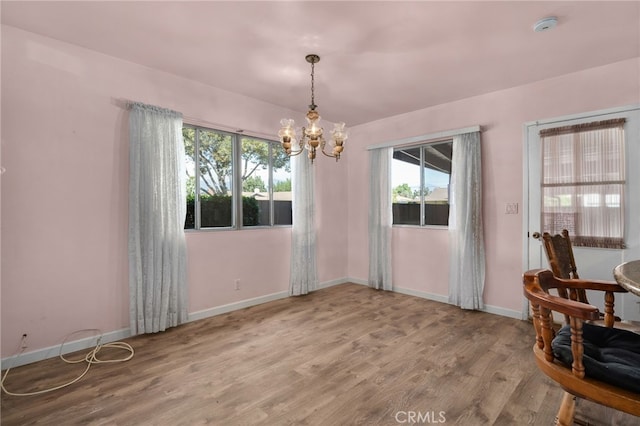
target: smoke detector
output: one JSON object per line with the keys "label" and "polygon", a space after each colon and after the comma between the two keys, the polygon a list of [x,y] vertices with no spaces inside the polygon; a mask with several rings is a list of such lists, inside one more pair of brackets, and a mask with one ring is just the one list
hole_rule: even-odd
{"label": "smoke detector", "polygon": [[538,21],[534,24],[533,28],[535,32],[542,32],[547,31],[553,28],[557,25],[557,21],[558,21],[556,17],[547,17]]}

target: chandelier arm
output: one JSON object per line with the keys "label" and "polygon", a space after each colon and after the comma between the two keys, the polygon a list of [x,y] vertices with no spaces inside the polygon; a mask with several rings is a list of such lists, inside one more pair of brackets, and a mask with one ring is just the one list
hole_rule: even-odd
{"label": "chandelier arm", "polygon": [[303,135],[298,143],[299,149],[296,151],[291,150],[291,153],[288,155],[291,156],[296,156],[300,154],[304,151],[304,147],[305,139],[304,132],[304,128],[302,128],[302,131]]}
{"label": "chandelier arm", "polygon": [[296,151],[292,151],[287,155],[290,157],[296,156],[301,154],[304,150],[305,149],[301,149]]}
{"label": "chandelier arm", "polygon": [[336,158],[336,163],[340,158],[340,156],[334,153],[329,154],[325,152],[326,139],[325,141],[324,139],[324,137],[320,146],[322,154],[323,154],[328,157],[332,158]]}
{"label": "chandelier arm", "polygon": [[336,155],[332,153],[333,154],[330,154],[326,153],[324,149],[324,145],[323,144],[321,151],[325,156],[333,158],[336,158]]}

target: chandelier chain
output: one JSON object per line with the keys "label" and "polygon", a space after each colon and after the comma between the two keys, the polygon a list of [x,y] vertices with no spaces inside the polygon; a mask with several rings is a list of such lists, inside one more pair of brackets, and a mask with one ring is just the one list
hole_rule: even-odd
{"label": "chandelier chain", "polygon": [[314,87],[314,69],[315,63],[313,62],[311,62],[311,103],[310,107],[311,109],[315,109],[316,105],[315,106]]}

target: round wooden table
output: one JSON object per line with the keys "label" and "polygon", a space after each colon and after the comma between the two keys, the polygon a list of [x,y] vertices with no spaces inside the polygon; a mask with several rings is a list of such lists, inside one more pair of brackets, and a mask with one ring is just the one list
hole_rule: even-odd
{"label": "round wooden table", "polygon": [[635,260],[633,261],[626,262],[615,267],[613,273],[614,277],[618,284],[630,292],[640,296],[640,260]]}

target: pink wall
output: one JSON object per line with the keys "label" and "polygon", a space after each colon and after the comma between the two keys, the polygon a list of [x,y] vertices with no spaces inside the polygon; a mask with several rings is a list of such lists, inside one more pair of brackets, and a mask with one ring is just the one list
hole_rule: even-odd
{"label": "pink wall", "polygon": [[[182,111],[186,118],[272,135],[281,117],[293,115],[299,121],[303,115],[264,103],[3,25],[2,34],[2,159],[7,171],[2,177],[2,263],[1,267],[2,357],[10,356],[24,332],[29,334],[29,351],[58,344],[66,334],[79,329],[93,327],[109,332],[128,328],[127,238],[128,160],[127,114],[122,101],[140,101]],[[320,281],[326,283],[349,278],[366,281],[368,268],[367,211],[368,175],[367,145],[405,137],[479,124],[483,126],[484,194],[487,258],[486,303],[503,309],[520,311],[522,303],[519,281],[522,262],[522,215],[504,215],[505,202],[522,202],[522,123],[537,119],[639,102],[639,61],[632,60],[386,119],[353,128],[346,153],[339,164],[325,158],[318,158],[316,180]],[[188,233],[190,313],[286,290],[289,276],[290,228],[260,230],[200,232]],[[429,293],[446,295],[448,275],[447,234],[444,230],[396,228],[393,233],[395,285]],[[241,290],[233,290],[234,279],[241,279]]]}
{"label": "pink wall", "polygon": [[[129,328],[127,246],[128,204],[128,116],[123,106],[125,100],[139,101],[182,111],[186,120],[223,124],[232,129],[239,128],[265,135],[275,135],[281,117],[290,116],[301,122],[302,115],[278,107],[7,26],[2,26],[2,165],[8,170],[2,177],[2,357],[12,355],[23,332],[29,335],[29,351],[56,345],[69,333],[83,328],[100,328],[104,333]],[[288,290],[291,228],[286,228],[237,231],[191,232],[187,234],[190,313]],[[324,230],[319,239],[318,265],[322,282],[344,279],[347,275],[346,214],[342,200],[346,199],[346,166],[320,158],[317,165],[318,226]],[[241,279],[240,291],[234,291],[234,279]]]}
{"label": "pink wall", "polygon": [[[523,188],[523,124],[530,121],[631,104],[640,103],[640,58],[621,62],[523,86],[471,98],[373,122],[352,129],[349,162],[349,248],[348,275],[353,278],[366,280],[368,271],[367,251],[362,249],[368,245],[366,206],[368,202],[367,184],[368,180],[368,157],[365,150],[367,146],[414,136],[477,125],[482,125],[484,222],[487,267],[484,297],[486,304],[502,309],[520,312],[522,308],[521,286],[523,234],[522,212]],[[396,286],[427,293],[446,296],[448,292],[448,238],[446,230],[405,228],[393,229],[393,282]],[[519,215],[505,215],[505,205],[512,202],[520,203]]]}

